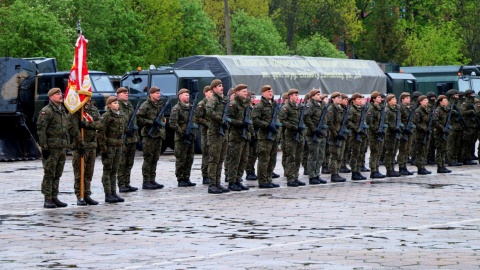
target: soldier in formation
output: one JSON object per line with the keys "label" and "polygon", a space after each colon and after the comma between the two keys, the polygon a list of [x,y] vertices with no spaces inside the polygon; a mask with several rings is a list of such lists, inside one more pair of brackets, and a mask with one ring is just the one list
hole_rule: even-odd
{"label": "soldier in formation", "polygon": [[203,100],[198,103],[195,113],[197,123],[200,127],[201,131],[201,139],[202,161],[201,165],[202,179],[202,184],[209,184],[208,172],[209,152],[208,138],[207,135],[209,126],[208,123],[209,123],[206,114],[206,105],[208,101],[212,96],[213,92],[210,87],[210,85],[204,86],[203,92],[205,96]]}

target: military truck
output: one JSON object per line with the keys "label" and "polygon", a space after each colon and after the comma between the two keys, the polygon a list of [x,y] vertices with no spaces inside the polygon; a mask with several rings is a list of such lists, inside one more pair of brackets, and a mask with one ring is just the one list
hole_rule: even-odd
{"label": "military truck", "polygon": [[409,73],[400,73],[400,65],[393,63],[379,63],[380,68],[384,71],[387,78],[387,94],[394,94],[398,98],[400,97],[401,93],[405,92],[412,93],[417,90],[418,85],[417,80],[415,76]]}
{"label": "military truck", "polygon": [[[198,102],[204,98],[203,87],[209,84],[214,79],[214,75],[208,70],[178,70],[168,66],[155,67],[153,65],[144,70],[140,68],[137,70],[124,74],[120,82],[121,86],[126,87],[132,95],[143,95],[147,96],[148,90],[153,86],[158,86],[161,90],[161,99],[164,101],[171,97],[171,102],[164,115],[167,120],[166,125],[166,138],[162,143],[162,147],[161,152],[163,153],[167,147],[174,149],[174,131],[170,128],[169,119],[171,109],[178,101],[177,93],[182,88],[187,88],[192,92],[196,81],[198,84]],[[201,153],[200,135],[200,130],[195,143],[195,153]],[[194,95],[190,94],[191,100],[193,102]]]}
{"label": "military truck", "polygon": [[[68,81],[69,71],[61,72],[57,71],[57,64],[55,58],[0,58],[0,120],[3,126],[0,130],[0,161],[6,161],[36,159],[40,157],[40,152],[36,143],[37,138],[36,125],[37,116],[42,108],[49,103],[49,99],[47,93],[52,87],[57,87],[65,91]],[[105,101],[111,95],[115,95],[115,91],[112,86],[107,73],[99,71],[90,71],[89,73],[92,84],[92,100],[99,109],[102,114],[105,110]]]}

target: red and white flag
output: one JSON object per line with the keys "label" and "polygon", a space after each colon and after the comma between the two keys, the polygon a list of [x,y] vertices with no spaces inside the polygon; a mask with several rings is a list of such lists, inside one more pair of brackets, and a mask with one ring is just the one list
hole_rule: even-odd
{"label": "red and white flag", "polygon": [[92,92],[91,88],[91,84],[86,61],[87,55],[87,41],[81,33],[77,40],[75,48],[74,62],[70,72],[67,88],[65,92],[64,104],[71,114],[75,113],[79,109],[91,98]]}

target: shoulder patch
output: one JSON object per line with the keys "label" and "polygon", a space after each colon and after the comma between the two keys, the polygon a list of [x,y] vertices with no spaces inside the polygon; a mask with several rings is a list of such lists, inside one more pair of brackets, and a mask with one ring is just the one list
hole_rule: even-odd
{"label": "shoulder patch", "polygon": [[327,112],[331,115],[333,115],[333,111],[329,111]]}
{"label": "shoulder patch", "polygon": [[198,105],[198,108],[202,108],[202,106],[200,105]]}
{"label": "shoulder patch", "polygon": [[41,114],[44,115],[47,113],[44,111],[42,111]]}
{"label": "shoulder patch", "polygon": [[414,112],[416,113],[414,114],[418,116],[420,114],[418,112]]}
{"label": "shoulder patch", "polygon": [[229,107],[233,107],[233,106],[230,102]]}
{"label": "shoulder patch", "polygon": [[436,110],[435,113],[437,116],[439,114]]}
{"label": "shoulder patch", "polygon": [[173,108],[173,111],[176,111],[177,109],[178,108]]}
{"label": "shoulder patch", "polygon": [[286,111],[287,111],[287,108],[283,107],[283,110]]}
{"label": "shoulder patch", "polygon": [[256,105],[252,108],[257,109],[258,107]]}
{"label": "shoulder patch", "polygon": [[369,112],[367,112],[367,115],[371,115],[372,114],[369,110]]}

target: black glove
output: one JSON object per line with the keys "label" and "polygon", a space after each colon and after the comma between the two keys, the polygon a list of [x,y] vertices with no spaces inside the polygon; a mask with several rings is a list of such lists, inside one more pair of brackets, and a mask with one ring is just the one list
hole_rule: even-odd
{"label": "black glove", "polygon": [[86,126],[86,121],[81,121],[79,124],[80,128],[86,128],[87,124]]}
{"label": "black glove", "polygon": [[45,160],[49,158],[48,157],[50,156],[50,150],[48,149],[42,149],[42,155]]}
{"label": "black glove", "polygon": [[86,149],[84,148],[79,148],[78,150],[81,157],[84,157],[86,153]]}
{"label": "black glove", "polygon": [[268,126],[268,131],[273,133],[277,133],[277,130],[275,126],[271,125]]}
{"label": "black glove", "polygon": [[135,130],[133,129],[129,129],[126,131],[126,135],[130,137],[133,137],[134,135]]}
{"label": "black glove", "polygon": [[108,159],[109,155],[108,156],[108,152],[102,152],[101,156],[102,154],[102,159]]}

